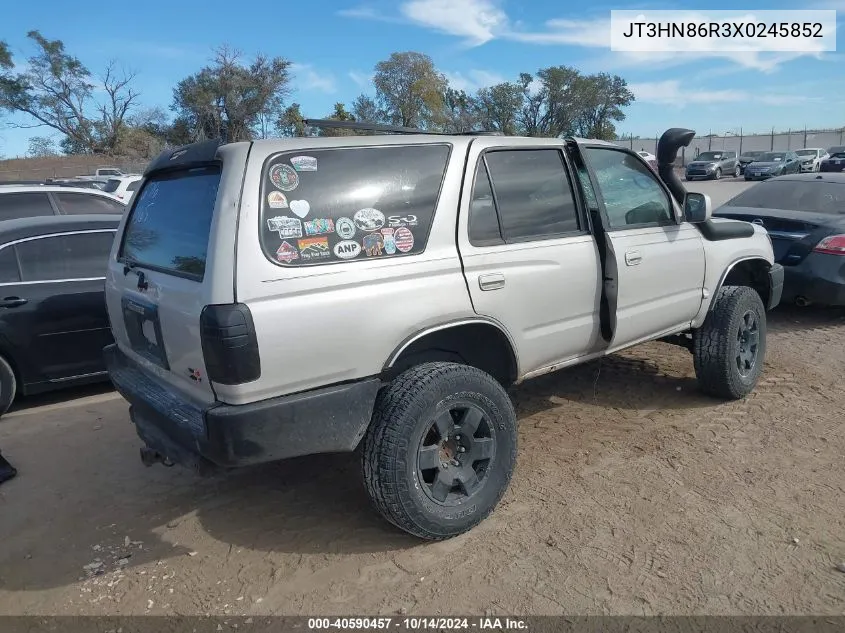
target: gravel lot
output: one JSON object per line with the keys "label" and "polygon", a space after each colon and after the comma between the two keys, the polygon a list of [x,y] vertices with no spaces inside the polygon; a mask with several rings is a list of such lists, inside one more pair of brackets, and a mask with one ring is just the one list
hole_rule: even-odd
{"label": "gravel lot", "polygon": [[0,421],[0,448],[20,470],[19,478],[0,486],[0,614],[484,614],[488,609],[498,614],[844,614],[845,576],[835,565],[845,562],[845,432],[843,428],[845,357],[845,311],[783,307],[770,315],[769,354],[761,385],[746,401],[723,404],[697,393],[689,353],[676,347],[654,342],[607,359],[538,379],[512,390],[520,418],[520,456],[512,486],[491,518],[467,535],[440,544],[422,544],[387,525],[370,510],[359,480],[356,456],[324,456],[259,467],[212,479],[201,479],[180,468],[143,468],[125,402],[105,388],[86,389],[25,403]]}

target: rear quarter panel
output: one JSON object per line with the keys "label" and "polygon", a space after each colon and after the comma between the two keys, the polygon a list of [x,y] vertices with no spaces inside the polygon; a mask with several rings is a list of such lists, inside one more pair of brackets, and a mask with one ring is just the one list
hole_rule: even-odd
{"label": "rear quarter panel", "polygon": [[[285,268],[270,261],[262,251],[259,237],[260,195],[265,159],[281,151],[331,148],[319,139],[299,139],[273,143],[255,143],[249,160],[237,232],[236,300],[249,305],[257,333],[261,363],[261,377],[256,381],[240,386],[215,386],[219,400],[233,404],[241,404],[379,374],[392,353],[402,342],[424,329],[474,315],[463,276],[455,242],[457,211],[469,140],[454,143],[425,250],[418,255]],[[406,140],[385,136],[384,144],[400,144]]]}

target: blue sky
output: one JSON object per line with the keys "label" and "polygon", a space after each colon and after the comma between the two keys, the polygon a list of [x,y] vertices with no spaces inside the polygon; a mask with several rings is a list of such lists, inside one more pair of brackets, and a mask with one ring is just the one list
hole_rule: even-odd
{"label": "blue sky", "polygon": [[[625,134],[652,136],[671,126],[691,127],[703,134],[738,130],[765,131],[772,128],[837,127],[845,126],[845,0],[811,0],[807,2],[711,0],[710,9],[838,8],[837,52],[817,54],[781,53],[727,53],[719,55],[615,53],[608,48],[608,25],[610,9],[691,9],[702,4],[686,1],[638,2],[595,0],[591,2],[488,0],[356,0],[244,3],[242,12],[230,3],[148,0],[142,3],[78,2],[70,10],[66,2],[43,0],[36,5],[13,1],[4,5],[1,38],[7,40],[19,64],[32,52],[24,34],[38,28],[46,37],[64,40],[67,50],[78,57],[94,72],[100,72],[110,58],[135,71],[144,106],[170,105],[173,85],[208,62],[214,47],[225,43],[242,51],[247,59],[259,52],[282,56],[294,62],[294,100],[301,103],[305,116],[326,116],[337,100],[348,104],[361,92],[372,93],[370,78],[374,65],[394,51],[413,50],[429,54],[455,87],[472,90],[550,65],[569,64],[587,72],[607,71],[624,76],[638,98],[616,130]],[[0,156],[24,155],[30,135],[49,135],[49,130],[11,129],[8,118],[0,126]]]}

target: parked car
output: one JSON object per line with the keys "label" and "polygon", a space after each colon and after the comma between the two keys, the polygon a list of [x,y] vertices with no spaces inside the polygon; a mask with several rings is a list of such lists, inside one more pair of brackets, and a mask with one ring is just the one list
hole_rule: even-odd
{"label": "parked car", "polygon": [[444,539],[469,530],[491,512],[508,486],[516,457],[516,413],[504,387],[663,336],[691,350],[701,390],[720,399],[740,399],[752,391],[764,366],[767,309],[779,303],[783,273],[764,229],[745,222],[712,219],[709,197],[686,192],[671,165],[695,132],[672,129],[660,139],[661,179],[632,151],[607,142],[478,135],[383,135],[264,140],[226,144],[210,141],[163,152],[151,165],[116,239],[107,272],[106,301],[116,343],[105,350],[111,380],[129,403],[144,463],[182,463],[207,471],[316,453],[353,451],[362,443],[364,482],[375,507],[393,524],[423,539]]}
{"label": "parked car", "polygon": [[0,414],[5,413],[17,395],[29,395],[85,383],[108,380],[101,349],[112,341],[103,293],[107,261],[116,229],[122,215],[60,215],[23,218],[0,222],[0,406]]}
{"label": "parked car", "polygon": [[740,155],[738,159],[738,163],[740,168],[740,175],[744,174],[744,171],[747,165],[766,152],[762,151],[753,150],[751,151],[747,151]]}
{"label": "parked car", "polygon": [[93,189],[74,188],[57,185],[2,185],[0,189],[0,221],[27,217],[57,215],[104,214],[122,214],[126,208],[124,204],[110,195]]}
{"label": "parked car", "polygon": [[799,173],[801,162],[797,154],[791,151],[784,152],[765,152],[754,161],[745,167],[745,181],[756,180],[764,180],[772,177],[789,174]]}
{"label": "parked car", "polygon": [[113,178],[109,179],[103,191],[112,195],[120,200],[125,204],[129,203],[134,193],[138,189],[142,176],[122,176],[124,177]]}
{"label": "parked car", "polygon": [[714,213],[718,217],[749,221],[766,228],[772,240],[776,261],[784,266],[785,276],[783,300],[805,305],[812,303],[845,306],[845,174],[830,174],[808,174],[781,176],[753,186],[732,199]]}
{"label": "parked car", "polygon": [[740,168],[736,151],[708,151],[706,152],[701,152],[696,159],[688,164],[686,168],[686,180],[693,180],[696,178],[701,178],[718,180],[725,174],[731,175],[737,178],[740,174]]}
{"label": "parked car", "polygon": [[828,157],[822,160],[820,164],[820,172],[840,172],[845,171],[845,146],[834,146],[828,150]]}
{"label": "parked car", "polygon": [[821,161],[825,159],[828,155],[827,149],[819,148],[803,148],[805,149],[796,150],[795,152],[800,161],[800,172],[816,172],[820,171]]}
{"label": "parked car", "polygon": [[107,180],[103,179],[91,179],[87,180],[83,179],[72,179],[48,179],[44,184],[57,186],[83,188],[89,189],[104,190]]}

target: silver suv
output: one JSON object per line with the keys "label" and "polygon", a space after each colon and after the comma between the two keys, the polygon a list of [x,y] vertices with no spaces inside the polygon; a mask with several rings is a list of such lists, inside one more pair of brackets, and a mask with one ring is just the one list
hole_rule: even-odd
{"label": "silver suv", "polygon": [[722,399],[743,398],[754,388],[762,369],[766,346],[766,310],[780,301],[783,277],[766,231],[749,223],[710,218],[710,199],[700,194],[687,194],[672,169],[678,148],[692,140],[692,131],[673,129],[662,136],[659,153],[661,180],[636,153],[602,141],[471,135],[377,135],[266,140],[225,144],[209,141],[165,152],[150,165],[115,240],[106,281],[107,304],[116,344],[105,349],[111,379],[129,404],[145,463],[179,463],[210,471],[316,453],[361,451],[363,477],[376,509],[393,524],[423,539],[444,539],[468,530],[490,513],[508,487],[517,454],[517,420],[506,387],[659,337],[690,348],[702,390]]}

